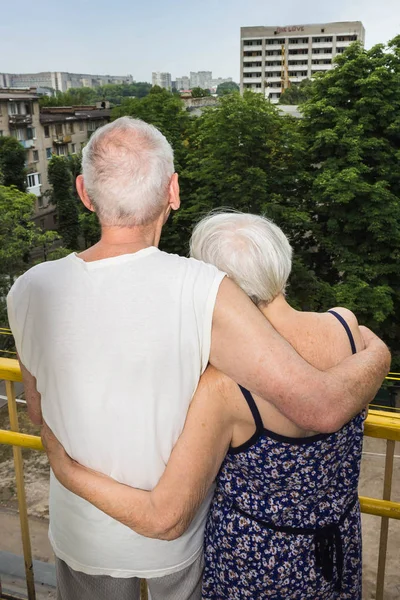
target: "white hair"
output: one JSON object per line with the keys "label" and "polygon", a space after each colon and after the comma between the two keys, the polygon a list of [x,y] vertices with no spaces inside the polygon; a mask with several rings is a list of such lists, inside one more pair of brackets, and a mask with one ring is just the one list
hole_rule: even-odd
{"label": "white hair", "polygon": [[140,120],[127,117],[122,117],[96,130],[83,150],[82,171],[85,188],[101,223],[108,226],[124,226],[145,225],[159,216],[168,196],[168,187],[171,177],[174,172],[173,151],[163,134],[153,126]]}
{"label": "white hair", "polygon": [[229,213],[223,212],[209,215],[198,223],[193,231],[190,244],[191,256],[197,259],[214,265],[229,275],[246,293],[256,304],[269,303],[280,294],[285,292],[286,283],[291,271],[292,250],[289,242],[282,230],[270,220],[262,216],[235,212]]}

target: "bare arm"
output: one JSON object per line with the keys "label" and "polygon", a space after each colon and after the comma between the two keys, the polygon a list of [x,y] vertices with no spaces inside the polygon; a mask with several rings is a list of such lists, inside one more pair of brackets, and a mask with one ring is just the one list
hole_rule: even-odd
{"label": "bare arm", "polygon": [[225,403],[219,377],[215,377],[211,367],[202,377],[189,411],[183,432],[173,450],[165,471],[158,484],[151,492],[135,489],[120,483],[104,475],[83,467],[71,459],[45,424],[42,430],[42,437],[54,474],[63,486],[88,501],[110,516],[139,533],[148,537],[170,540],[175,539],[184,533],[205,497],[220,467],[231,440],[233,422]]}
{"label": "bare arm", "polygon": [[210,363],[237,382],[276,406],[285,416],[304,429],[323,432],[332,432],[338,430],[373,399],[390,367],[390,354],[385,344],[366,328],[360,328],[364,338],[366,349],[347,359],[339,365],[324,372],[318,370],[303,360],[289,344],[278,334],[244,293],[226,277],[221,284],[214,311]]}
{"label": "bare arm", "polygon": [[32,422],[36,425],[42,425],[41,396],[37,389],[36,380],[34,376],[27,370],[18,357],[19,362],[22,374],[25,394],[25,398],[27,403],[27,408],[29,416]]}

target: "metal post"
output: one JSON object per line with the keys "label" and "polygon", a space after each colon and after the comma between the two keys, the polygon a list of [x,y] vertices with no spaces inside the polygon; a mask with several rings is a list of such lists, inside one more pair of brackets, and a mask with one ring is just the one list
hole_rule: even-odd
{"label": "metal post", "polygon": [[[388,538],[389,518],[382,516],[381,524],[377,577],[376,594],[376,600],[383,600],[384,596],[384,589],[385,573],[387,549]],[[392,481],[395,445],[395,440],[387,440],[386,451],[384,480],[383,499],[386,500],[390,500],[391,496]]]}
{"label": "metal post", "polygon": [[142,579],[141,581],[140,594],[140,600],[148,600],[148,596],[147,585],[146,580]]}
{"label": "metal post", "polygon": [[[27,509],[26,497],[24,483],[23,465],[22,452],[20,447],[13,446],[13,451],[18,503],[21,531],[25,568],[28,597],[29,600],[36,600],[31,547]],[[19,432],[19,428],[14,383],[10,381],[6,381],[6,390],[10,423],[10,429],[15,432]]]}

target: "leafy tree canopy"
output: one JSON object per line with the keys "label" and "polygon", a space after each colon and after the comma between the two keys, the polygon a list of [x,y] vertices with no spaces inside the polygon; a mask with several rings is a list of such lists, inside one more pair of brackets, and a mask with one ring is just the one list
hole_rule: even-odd
{"label": "leafy tree canopy", "polygon": [[298,105],[303,103],[309,98],[311,94],[312,80],[309,79],[305,79],[298,84],[294,83],[281,94],[279,101],[280,104],[289,105]]}
{"label": "leafy tree canopy", "polygon": [[135,82],[131,84],[109,84],[93,88],[84,87],[80,88],[72,88],[66,92],[57,92],[55,96],[51,97],[47,96],[43,96],[40,100],[40,106],[61,106],[88,105],[103,101],[109,101],[113,105],[119,105],[125,98],[134,97],[140,98],[146,96],[149,92],[152,84],[144,82]]}
{"label": "leafy tree canopy", "polygon": [[204,89],[200,87],[196,87],[191,90],[191,94],[193,98],[197,98],[209,96],[211,95],[211,93],[209,89]]}
{"label": "leafy tree canopy", "polygon": [[53,156],[48,165],[48,174],[49,182],[52,187],[52,203],[56,205],[57,209],[58,223],[58,229],[65,246],[73,250],[79,248],[79,236],[80,232],[79,219],[78,201],[73,191],[73,181],[71,169],[71,162],[67,157],[59,156]]}
{"label": "leafy tree canopy", "polygon": [[5,136],[0,138],[0,180],[4,186],[15,186],[21,191],[26,191],[26,174],[25,170],[26,152],[25,150],[16,138]]}
{"label": "leafy tree canopy", "polygon": [[234,82],[225,82],[218,85],[217,88],[216,92],[218,96],[222,96],[233,92],[239,92],[240,89],[238,84]]}

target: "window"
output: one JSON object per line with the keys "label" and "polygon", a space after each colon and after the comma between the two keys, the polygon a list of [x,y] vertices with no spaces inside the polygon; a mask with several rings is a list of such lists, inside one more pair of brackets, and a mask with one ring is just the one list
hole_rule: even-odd
{"label": "window", "polygon": [[50,147],[51,148],[46,148],[46,157],[48,160],[52,158],[52,148]]}
{"label": "window", "polygon": [[45,219],[43,218],[44,219],[40,219],[40,226],[43,230],[45,227]]}
{"label": "window", "polygon": [[61,145],[56,147],[56,154],[59,156],[67,156],[68,154],[68,149],[67,145]]}
{"label": "window", "polygon": [[255,45],[255,46],[263,44],[261,39],[259,40],[251,40],[253,41],[246,40],[244,41],[244,45],[246,46],[250,46]]}
{"label": "window", "polygon": [[27,138],[28,140],[32,139],[36,139],[36,132],[35,128],[31,127],[28,127],[26,130],[27,134]]}
{"label": "window", "polygon": [[84,123],[83,121],[79,121],[79,131],[83,131],[84,129]]}
{"label": "window", "polygon": [[38,206],[39,208],[43,208],[43,198],[44,197],[40,196],[38,198]]}
{"label": "window", "polygon": [[332,49],[325,49],[324,52],[324,54],[330,54],[332,53]]}
{"label": "window", "polygon": [[257,83],[256,86],[256,88],[261,88],[261,83]]}
{"label": "window", "polygon": [[4,131],[0,130],[0,137],[3,137],[3,132]]}
{"label": "window", "polygon": [[73,132],[74,134],[74,123],[72,122],[68,122],[67,125],[67,129],[68,133],[72,134]]}
{"label": "window", "polygon": [[296,38],[290,38],[289,40],[289,44],[298,44],[299,42],[300,41]]}
{"label": "window", "polygon": [[33,161],[36,162],[39,160],[39,154],[38,150],[34,150],[33,153]]}
{"label": "window", "polygon": [[46,138],[49,138],[50,136],[50,130],[49,126],[44,126],[44,134]]}
{"label": "window", "polygon": [[19,114],[19,107],[18,103],[14,102],[11,102],[9,105],[9,114],[11,115],[15,115]]}
{"label": "window", "polygon": [[63,127],[61,123],[57,124],[55,126],[56,135],[62,135],[63,133]]}
{"label": "window", "polygon": [[71,153],[74,154],[76,153],[76,144],[71,144]]}
{"label": "window", "polygon": [[27,179],[27,184],[28,188],[36,187],[37,186],[41,184],[41,178],[40,173],[35,173],[31,174],[28,174]]}
{"label": "window", "polygon": [[89,121],[88,124],[88,132],[92,132],[96,130],[97,126],[97,122],[95,121]]}

